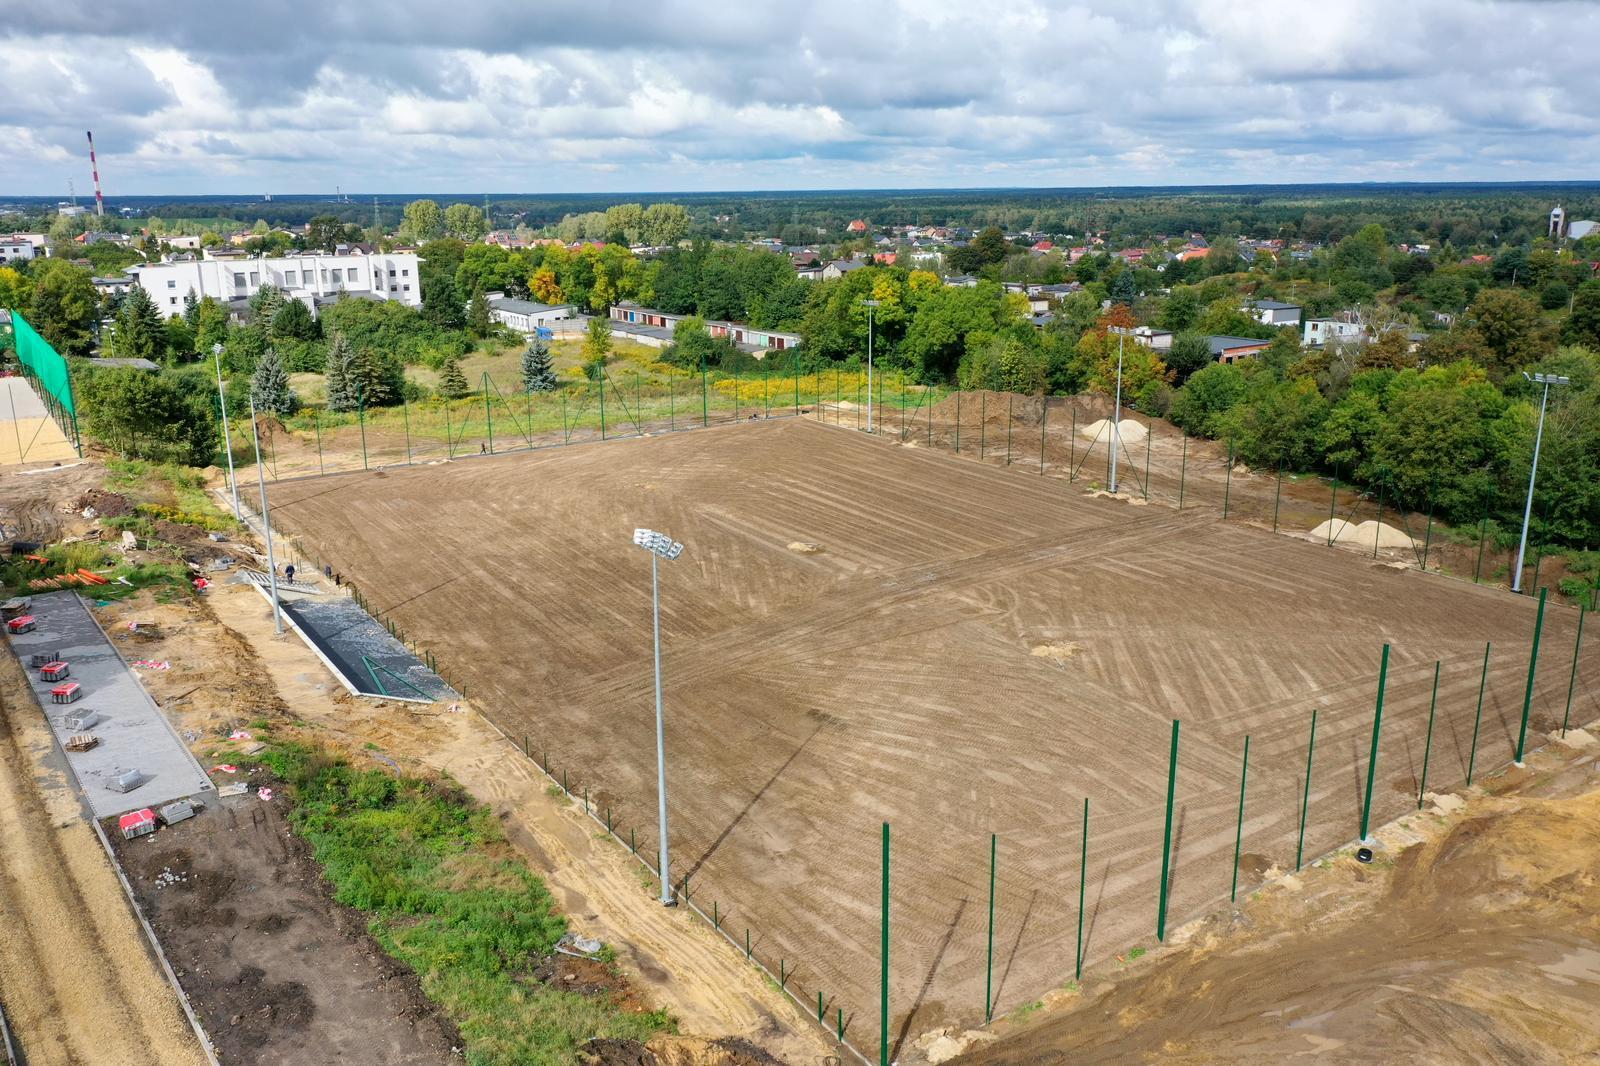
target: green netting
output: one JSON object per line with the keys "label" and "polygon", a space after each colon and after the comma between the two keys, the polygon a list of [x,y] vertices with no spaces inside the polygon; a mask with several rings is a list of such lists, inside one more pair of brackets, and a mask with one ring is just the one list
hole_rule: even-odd
{"label": "green netting", "polygon": [[68,414],[75,416],[76,412],[68,367],[65,361],[42,336],[36,332],[20,313],[12,311],[11,316],[14,329],[17,354],[19,359],[31,372],[34,378]]}

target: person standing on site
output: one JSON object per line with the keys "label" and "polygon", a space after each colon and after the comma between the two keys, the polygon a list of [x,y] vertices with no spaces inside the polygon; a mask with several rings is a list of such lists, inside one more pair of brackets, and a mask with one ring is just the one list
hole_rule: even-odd
{"label": "person standing on site", "polygon": [[288,584],[294,584],[295,567],[292,563],[285,566],[285,576]]}

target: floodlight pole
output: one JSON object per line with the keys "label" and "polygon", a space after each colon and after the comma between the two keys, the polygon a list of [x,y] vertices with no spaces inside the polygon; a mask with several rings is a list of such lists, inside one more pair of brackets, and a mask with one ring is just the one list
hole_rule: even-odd
{"label": "floodlight pole", "polygon": [[658,776],[659,866],[661,889],[660,902],[666,907],[675,903],[669,871],[667,800],[664,749],[664,729],[660,650],[658,554],[651,550],[654,651],[655,706]]}
{"label": "floodlight pole", "polygon": [[872,400],[873,394],[873,318],[874,310],[881,302],[877,300],[868,298],[863,301],[868,310],[869,321],[868,325],[867,352],[868,359],[867,376],[867,404],[866,431],[870,433],[874,432]]}
{"label": "floodlight pole", "polygon": [[264,475],[261,457],[255,405],[252,391],[250,401],[252,432],[260,492],[261,514],[266,543],[270,591],[273,609],[275,633],[281,635],[283,630],[276,575],[276,569],[267,493],[265,488]]}
{"label": "floodlight pole", "polygon": [[237,481],[231,450],[231,440],[226,402],[220,366],[220,356],[223,350],[223,344],[215,343],[212,348],[215,363],[219,402],[224,432],[224,448],[227,460],[229,484],[231,488],[234,513],[237,521],[242,518]]}
{"label": "floodlight pole", "polygon": [[1525,378],[1543,385],[1535,447],[1533,454],[1523,522],[1512,591],[1520,593],[1538,462],[1542,441],[1542,433],[1550,385],[1566,385],[1570,380],[1564,376],[1540,374],[1530,375],[1524,373]]}
{"label": "floodlight pole", "polygon": [[1120,394],[1123,370],[1123,360],[1125,327],[1111,327],[1119,335],[1119,345],[1114,407],[1111,431],[1111,447],[1112,451],[1109,478],[1109,491],[1114,496],[1117,491],[1117,478],[1118,452],[1120,448]]}

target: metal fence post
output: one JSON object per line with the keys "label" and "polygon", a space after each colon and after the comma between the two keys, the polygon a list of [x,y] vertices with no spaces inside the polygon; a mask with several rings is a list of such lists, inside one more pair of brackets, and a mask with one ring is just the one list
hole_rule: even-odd
{"label": "metal fence post", "polygon": [[889,915],[890,827],[888,822],[883,822],[882,829],[881,923],[880,961],[881,965],[880,982],[880,1066],[889,1066]]}
{"label": "metal fence post", "polygon": [[1081,980],[1083,956],[1083,935],[1086,877],[1087,851],[1087,838],[1089,815],[1089,799],[1086,795],[1084,800],[1082,828],[1081,833],[1080,880],[1077,921],[1077,944],[1075,958],[1075,980]]}
{"label": "metal fence post", "polygon": [[1431,548],[1431,536],[1434,514],[1434,498],[1437,487],[1437,477],[1431,482],[1428,500],[1429,504],[1421,569],[1426,573],[1428,560]]}
{"label": "metal fence post", "polygon": [[980,448],[978,457],[980,461],[984,460],[986,448],[986,392],[980,392]]}
{"label": "metal fence post", "polygon": [[1378,684],[1377,696],[1367,772],[1367,778],[1360,825],[1359,839],[1363,842],[1370,842],[1369,830],[1372,799],[1379,748],[1382,715],[1387,673],[1390,655],[1390,645],[1386,643],[1383,647]]}
{"label": "metal fence post", "polygon": [[607,426],[605,411],[605,377],[604,368],[602,363],[600,376],[597,380],[599,391],[599,413],[602,441],[606,440]]}
{"label": "metal fence post", "polygon": [[1233,867],[1230,901],[1237,901],[1237,892],[1238,872],[1242,843],[1242,822],[1245,799],[1250,739],[1248,734],[1244,737],[1244,749],[1241,765],[1241,779],[1236,830],[1236,843]]}
{"label": "metal fence post", "polygon": [[1437,700],[1441,661],[1436,661],[1433,682],[1425,744],[1424,756],[1420,777],[1418,799],[1418,809],[1421,809],[1426,788],[1426,783]]}
{"label": "metal fence post", "polygon": [[1150,418],[1146,427],[1146,462],[1144,474],[1143,499],[1148,500],[1149,496],[1151,449],[1154,433],[1155,418]]}
{"label": "metal fence post", "polygon": [[1300,815],[1295,868],[1297,872],[1302,866],[1304,841],[1311,787],[1313,758],[1317,719],[1317,709],[1313,708],[1310,728],[1302,804]]}
{"label": "metal fence post", "polygon": [[363,470],[368,470],[368,461],[365,432],[364,413],[364,397],[361,390],[358,386],[358,416],[362,454]]}
{"label": "metal fence post", "polygon": [[1273,532],[1278,532],[1281,497],[1281,493],[1283,469],[1283,461],[1281,457],[1278,466],[1274,505],[1273,528]]}
{"label": "metal fence post", "polygon": [[1523,760],[1527,730],[1531,711],[1531,700],[1535,683],[1535,674],[1548,589],[1541,587],[1524,696],[1524,700],[1514,763],[1520,768],[1523,764]]}
{"label": "metal fence post", "polygon": [[1571,708],[1579,664],[1579,653],[1581,646],[1586,606],[1580,602],[1579,607],[1580,612],[1578,621],[1577,630],[1565,710],[1561,730],[1561,735],[1564,740],[1569,725]]}
{"label": "metal fence post", "polygon": [[1332,547],[1336,536],[1334,522],[1336,511],[1338,482],[1339,478],[1338,473],[1339,468],[1337,463],[1331,485],[1330,500],[1330,514],[1329,523],[1328,546]]}
{"label": "metal fence post", "polygon": [[993,1015],[992,981],[996,872],[997,844],[997,834],[991,833],[991,842],[987,945],[985,1011],[986,1022],[992,1021]]}
{"label": "metal fence post", "polygon": [[956,394],[956,412],[954,440],[954,450],[956,454],[960,454],[960,424],[961,392],[958,390]]}
{"label": "metal fence post", "polygon": [[407,466],[412,465],[412,453],[409,429],[409,404],[402,395],[405,441]]}
{"label": "metal fence post", "polygon": [[705,359],[702,357],[702,427],[709,426],[709,400],[708,371]]}
{"label": "metal fence post", "polygon": [[444,405],[444,409],[447,433],[447,458],[453,458],[454,436],[450,416],[450,401],[445,398]]}
{"label": "metal fence post", "polygon": [[1474,584],[1478,583],[1480,578],[1486,532],[1487,514],[1480,521],[1480,535],[1478,544],[1477,561],[1475,565],[1474,576]]}
{"label": "metal fence post", "polygon": [[1222,518],[1226,519],[1228,514],[1231,494],[1231,471],[1233,464],[1233,447],[1231,439],[1228,443],[1228,455],[1225,476],[1225,494]]}
{"label": "metal fence post", "polygon": [[491,401],[489,395],[489,377],[487,371],[484,371],[482,377],[482,388],[486,417],[487,435],[488,439],[487,443],[489,454],[494,454],[494,443]]}
{"label": "metal fence post", "polygon": [[1481,718],[1492,642],[1486,642],[1476,710],[1466,778],[1466,786],[1471,786],[1475,764],[1475,758],[1481,723]]}
{"label": "metal fence post", "polygon": [[1048,414],[1048,396],[1041,396],[1041,428],[1040,451],[1040,475],[1044,476],[1046,467],[1046,430]]}
{"label": "metal fence post", "polygon": [[1157,940],[1164,941],[1167,905],[1168,901],[1172,828],[1180,721],[1174,718],[1172,726],[1169,765],[1169,780],[1167,796],[1157,930]]}
{"label": "metal fence post", "polygon": [[1384,483],[1380,480],[1379,485],[1377,520],[1378,527],[1374,534],[1374,543],[1373,558],[1377,560],[1379,545],[1381,541],[1381,534],[1384,503]]}
{"label": "metal fence post", "polygon": [[1011,465],[1014,395],[1008,393],[1007,416],[1006,451],[1005,466]]}
{"label": "metal fence post", "polygon": [[314,431],[315,431],[317,447],[319,468],[319,475],[325,474],[324,461],[324,454],[322,444],[322,439],[320,429],[320,414],[313,408]]}
{"label": "metal fence post", "polygon": [[1180,482],[1178,500],[1178,510],[1182,511],[1186,482],[1187,440],[1187,432],[1182,432],[1182,449],[1180,473]]}

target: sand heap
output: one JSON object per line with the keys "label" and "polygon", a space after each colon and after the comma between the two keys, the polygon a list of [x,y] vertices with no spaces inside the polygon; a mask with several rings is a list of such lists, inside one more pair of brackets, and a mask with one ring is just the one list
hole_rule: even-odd
{"label": "sand heap", "polygon": [[1042,397],[1017,395],[986,390],[967,390],[960,393],[959,401],[954,393],[932,407],[932,417],[936,423],[941,422],[955,423],[958,413],[964,432],[970,427],[975,433],[981,419],[988,427],[1003,430],[1009,420],[1016,427],[1040,425],[1045,402]]}
{"label": "sand heap", "polygon": [[[1147,428],[1136,420],[1124,418],[1117,422],[1117,434],[1122,444],[1127,445],[1143,441],[1147,435]],[[1102,419],[1080,427],[1079,433],[1097,443],[1103,440],[1109,441],[1112,423],[1110,419]]]}
{"label": "sand heap", "polygon": [[1414,548],[1414,540],[1403,531],[1385,523],[1368,520],[1355,525],[1343,519],[1333,519],[1321,523],[1310,532],[1310,537],[1323,543],[1333,543],[1371,550],[1375,548]]}

